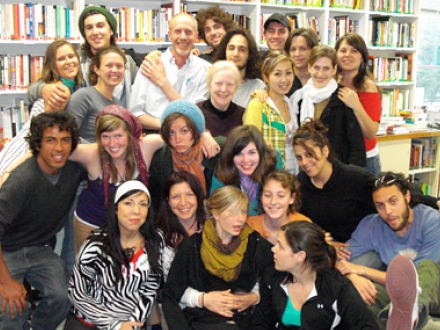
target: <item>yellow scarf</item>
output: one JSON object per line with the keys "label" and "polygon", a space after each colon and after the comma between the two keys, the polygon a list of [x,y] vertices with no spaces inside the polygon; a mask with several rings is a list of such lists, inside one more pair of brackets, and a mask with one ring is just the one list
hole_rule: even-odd
{"label": "yellow scarf", "polygon": [[215,227],[214,220],[208,219],[204,226],[202,236],[201,253],[201,257],[206,269],[212,274],[222,279],[228,283],[237,279],[240,273],[242,261],[248,245],[248,237],[253,231],[246,223],[238,236],[233,237],[230,243],[227,245],[222,244],[221,240],[218,236]]}

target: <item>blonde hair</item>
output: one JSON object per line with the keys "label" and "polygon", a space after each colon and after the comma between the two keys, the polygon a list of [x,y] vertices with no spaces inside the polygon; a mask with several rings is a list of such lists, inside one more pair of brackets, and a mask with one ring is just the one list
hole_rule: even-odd
{"label": "blonde hair", "polygon": [[223,187],[216,189],[210,197],[205,201],[205,207],[208,215],[212,217],[214,211],[215,212],[221,213],[226,210],[231,206],[235,204],[235,208],[232,210],[231,214],[237,214],[240,210],[245,209],[247,210],[249,201],[248,196],[244,192],[237,188],[233,186],[223,186]]}
{"label": "blonde hair", "polygon": [[223,61],[218,61],[213,64],[208,70],[207,74],[206,75],[206,80],[208,88],[211,85],[214,75],[221,71],[227,71],[232,72],[233,76],[234,76],[235,86],[235,90],[238,90],[237,89],[240,84],[241,78],[240,74],[236,65],[229,61],[221,60]]}

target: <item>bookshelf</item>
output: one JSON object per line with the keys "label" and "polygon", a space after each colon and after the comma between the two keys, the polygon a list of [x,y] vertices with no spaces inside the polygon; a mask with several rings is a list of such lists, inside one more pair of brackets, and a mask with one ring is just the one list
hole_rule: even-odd
{"label": "bookshelf", "polygon": [[[378,136],[379,150],[381,159],[382,169],[391,171],[400,172],[414,180],[418,181],[428,194],[437,197],[439,196],[439,169],[440,155],[438,148],[440,141],[440,131],[436,130],[428,130],[428,131],[405,134]],[[418,147],[419,151],[415,153],[414,148],[415,144],[420,146]]]}

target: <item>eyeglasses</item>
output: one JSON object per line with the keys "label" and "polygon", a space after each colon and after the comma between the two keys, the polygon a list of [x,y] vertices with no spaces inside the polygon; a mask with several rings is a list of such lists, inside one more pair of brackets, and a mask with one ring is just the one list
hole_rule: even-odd
{"label": "eyeglasses", "polygon": [[395,174],[391,173],[387,173],[377,178],[379,179],[376,179],[374,184],[375,188],[385,187],[390,185],[397,181],[398,179],[398,178]]}

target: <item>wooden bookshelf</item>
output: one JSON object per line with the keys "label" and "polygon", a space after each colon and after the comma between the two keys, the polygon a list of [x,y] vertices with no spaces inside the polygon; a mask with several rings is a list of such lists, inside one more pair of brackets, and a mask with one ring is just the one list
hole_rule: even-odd
{"label": "wooden bookshelf", "polygon": [[440,130],[427,130],[429,131],[413,132],[415,133],[378,136],[378,140],[382,169],[384,171],[391,171],[400,172],[407,176],[409,176],[414,180],[418,180],[420,183],[430,187],[430,195],[437,197],[439,196],[439,173],[440,153],[437,147],[433,160],[435,165],[427,167],[411,168],[410,164],[411,160],[411,147],[414,140],[430,139],[436,142],[438,147],[440,143]]}

